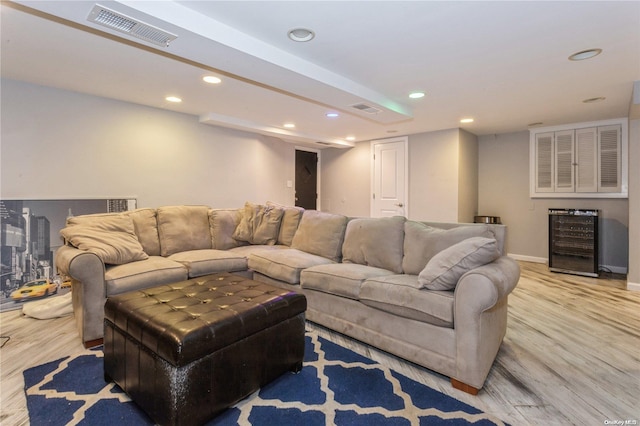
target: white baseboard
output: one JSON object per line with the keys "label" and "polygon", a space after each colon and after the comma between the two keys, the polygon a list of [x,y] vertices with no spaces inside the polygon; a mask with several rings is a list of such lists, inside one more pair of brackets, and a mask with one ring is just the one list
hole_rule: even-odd
{"label": "white baseboard", "polygon": [[536,257],[524,255],[515,254],[511,253],[507,253],[508,256],[516,260],[517,260],[536,263],[542,263],[547,264],[548,260],[547,258]]}
{"label": "white baseboard", "polygon": [[640,291],[640,283],[637,283],[627,282],[627,290],[636,291]]}
{"label": "white baseboard", "polygon": [[[548,258],[537,257],[517,254],[511,253],[506,254],[516,260],[524,261],[528,262],[548,264]],[[605,265],[599,265],[599,268],[613,273],[622,274],[628,274],[628,268],[626,267]]]}

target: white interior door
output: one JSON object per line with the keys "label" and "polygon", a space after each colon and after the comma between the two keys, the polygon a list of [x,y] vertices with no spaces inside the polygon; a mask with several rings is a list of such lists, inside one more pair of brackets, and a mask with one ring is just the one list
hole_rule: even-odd
{"label": "white interior door", "polygon": [[408,216],[408,157],[407,153],[408,141],[407,137],[396,138],[372,141],[372,188],[371,217]]}

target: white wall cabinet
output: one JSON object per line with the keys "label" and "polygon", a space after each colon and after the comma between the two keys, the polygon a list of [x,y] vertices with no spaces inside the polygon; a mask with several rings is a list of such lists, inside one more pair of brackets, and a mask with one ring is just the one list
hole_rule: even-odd
{"label": "white wall cabinet", "polygon": [[543,198],[626,198],[628,194],[628,172],[627,168],[628,142],[628,126],[626,118],[597,122],[581,123],[571,125],[532,129],[530,135],[530,197]]}

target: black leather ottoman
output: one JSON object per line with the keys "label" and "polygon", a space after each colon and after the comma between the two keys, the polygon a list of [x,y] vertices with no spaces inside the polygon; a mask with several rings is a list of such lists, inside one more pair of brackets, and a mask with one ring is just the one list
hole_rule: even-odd
{"label": "black leather ottoman", "polygon": [[287,371],[301,371],[304,352],[304,341],[306,298],[300,294],[230,274],[215,274],[111,297],[105,303],[104,363],[105,380],[114,381],[156,422],[162,425],[200,425]]}

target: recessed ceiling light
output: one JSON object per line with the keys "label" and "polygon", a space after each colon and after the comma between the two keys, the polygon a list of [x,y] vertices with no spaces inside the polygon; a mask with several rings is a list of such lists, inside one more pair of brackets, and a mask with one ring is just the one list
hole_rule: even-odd
{"label": "recessed ceiling light", "polygon": [[167,96],[165,99],[166,101],[174,103],[178,103],[182,102],[182,99],[178,97],[172,96]]}
{"label": "recessed ceiling light", "polygon": [[464,118],[460,120],[460,123],[470,123],[474,122],[474,119],[472,118]]}
{"label": "recessed ceiling light", "polygon": [[577,52],[569,56],[568,59],[572,61],[579,61],[589,59],[594,57],[602,53],[602,49],[596,48],[594,49],[590,49]]}
{"label": "recessed ceiling light", "polygon": [[356,138],[353,136],[347,136],[345,139],[348,141],[354,141]]}
{"label": "recessed ceiling light", "polygon": [[285,123],[284,122],[283,127],[288,128],[295,128],[295,124],[293,123]]}
{"label": "recessed ceiling light", "polygon": [[217,84],[221,83],[221,79],[220,78],[215,76],[208,75],[201,78],[207,83],[213,84]]}
{"label": "recessed ceiling light", "polygon": [[603,97],[596,97],[592,98],[586,99],[581,102],[585,103],[592,103],[604,101],[607,98]]}
{"label": "recessed ceiling light", "polygon": [[326,113],[326,117],[330,118],[334,118],[339,117],[339,114],[335,112],[328,112],[330,113]]}
{"label": "recessed ceiling light", "polygon": [[409,94],[409,97],[413,99],[417,99],[421,98],[425,96],[425,93],[423,92],[414,92]]}
{"label": "recessed ceiling light", "polygon": [[292,41],[299,42],[307,42],[311,40],[315,37],[315,33],[309,29],[303,28],[294,28],[288,32],[288,36]]}

